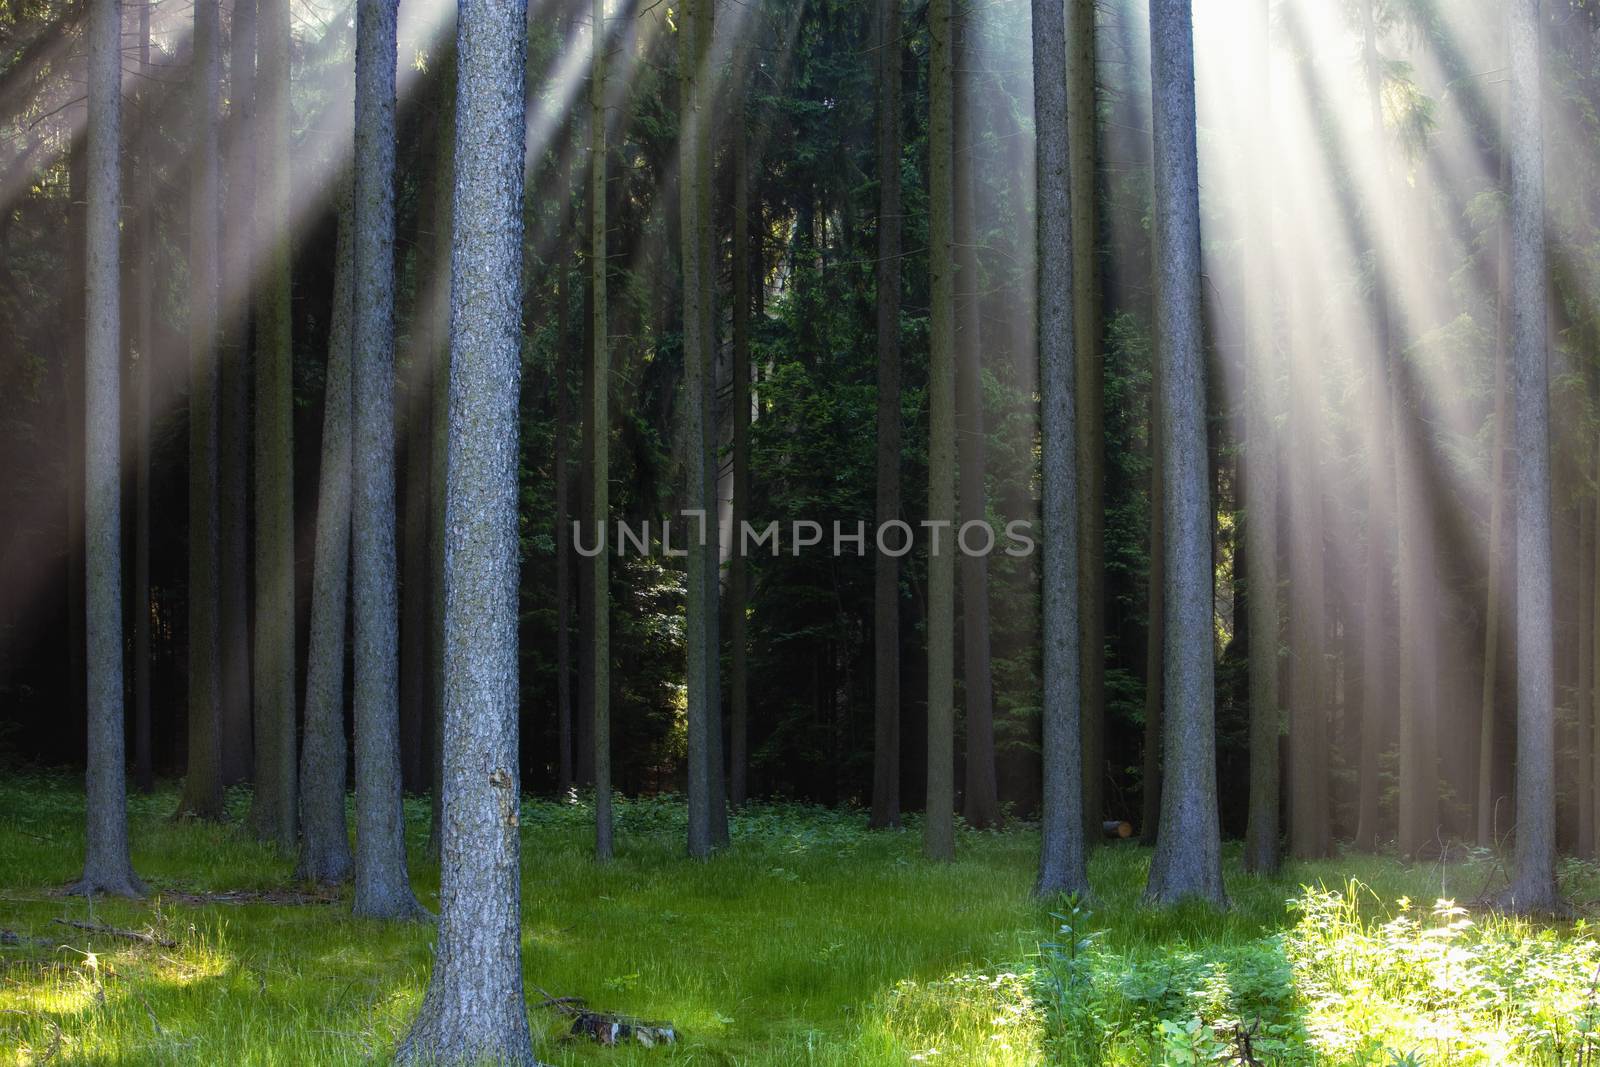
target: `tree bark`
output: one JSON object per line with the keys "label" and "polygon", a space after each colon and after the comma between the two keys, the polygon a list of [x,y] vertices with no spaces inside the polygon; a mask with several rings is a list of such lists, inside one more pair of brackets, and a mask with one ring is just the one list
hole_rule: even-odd
{"label": "tree bark", "polygon": [[1075,359],[1077,354],[1076,309],[1075,262],[1074,203],[1070,163],[1072,131],[1066,70],[1067,46],[1063,0],[1032,0],[1032,45],[1036,146],[1036,300],[1040,395],[1043,542],[1041,619],[1043,692],[1041,857],[1036,892],[1040,895],[1088,891],[1082,809],[1081,717],[1073,702],[1081,699],[1078,602],[1081,585],[1077,574],[1079,537]]}
{"label": "tree bark", "polygon": [[1502,902],[1518,911],[1546,911],[1560,907],[1555,878],[1555,820],[1554,697],[1547,324],[1547,293],[1543,159],[1540,0],[1513,0],[1508,5],[1510,64],[1510,122],[1511,334],[1516,460],[1516,614],[1517,684],[1516,840],[1513,881]]}
{"label": "tree bark", "polygon": [[1072,194],[1074,332],[1076,337],[1075,389],[1079,506],[1078,560],[1080,707],[1083,771],[1083,811],[1086,840],[1094,842],[1103,819],[1105,767],[1105,628],[1104,505],[1105,488],[1104,403],[1097,169],[1098,154],[1096,4],[1074,0],[1068,4],[1068,126],[1076,132],[1068,147]]}
{"label": "tree bark", "polygon": [[733,197],[731,225],[732,334],[731,339],[732,490],[730,529],[733,542],[728,571],[728,605],[730,657],[729,802],[736,810],[746,804],[748,785],[748,567],[740,542],[741,524],[748,518],[750,483],[749,435],[751,422],[750,395],[750,341],[752,288],[762,283],[750,249],[751,231],[749,125],[753,119],[749,104],[751,42],[742,38],[737,47],[734,114],[731,154]]}
{"label": "tree bark", "polygon": [[[876,407],[876,521],[879,529],[901,518],[901,365],[900,361],[901,243],[901,83],[902,77],[901,0],[878,0],[876,7],[879,43],[877,120],[878,232],[878,260],[876,267],[877,402]],[[879,550],[874,557],[874,766],[870,824],[874,829],[900,826],[900,742],[901,728],[899,558]],[[743,418],[736,394],[736,418]]]}
{"label": "tree bark", "polygon": [[605,862],[613,855],[610,718],[611,681],[609,553],[605,550],[609,508],[609,432],[610,363],[607,276],[607,145],[605,0],[592,0],[593,74],[591,85],[591,247],[594,384],[590,416],[594,426],[594,445],[591,525],[600,550],[592,560],[593,577],[593,733],[596,800],[596,858]]}
{"label": "tree bark", "polygon": [[1149,846],[1156,844],[1162,801],[1162,751],[1164,727],[1164,688],[1163,669],[1166,633],[1165,606],[1165,493],[1162,460],[1164,437],[1161,401],[1162,369],[1158,360],[1152,365],[1152,385],[1150,403],[1150,441],[1152,460],[1149,496],[1150,522],[1145,663],[1144,723],[1141,759],[1142,783],[1140,843]]}
{"label": "tree bark", "polygon": [[120,495],[120,236],[121,0],[93,0],[88,11],[89,95],[87,134],[85,405],[86,652],[88,715],[85,860],[82,878],[71,888],[73,893],[140,896],[144,888],[132,871],[128,840],[124,755],[123,637]]}
{"label": "tree bark", "polygon": [[137,491],[135,510],[135,574],[133,602],[134,635],[135,777],[139,792],[149,794],[154,788],[152,741],[151,676],[152,672],[150,551],[151,547],[151,460],[153,425],[151,398],[154,372],[153,276],[155,268],[153,123],[150,119],[150,101],[147,87],[150,68],[150,17],[152,0],[141,0],[139,10],[140,129],[144,142],[139,155],[136,285],[136,325],[135,346],[137,351],[135,472]]}
{"label": "tree bark", "polygon": [[219,453],[219,573],[232,577],[220,587],[220,694],[223,782],[228,786],[250,778],[253,761],[248,584],[236,576],[248,575],[250,409],[249,360],[251,275],[256,243],[254,208],[255,135],[253,99],[255,88],[255,0],[233,0],[230,37],[229,86],[230,110],[226,146],[226,197],[223,215]]}
{"label": "tree bark", "polygon": [[257,762],[252,820],[258,834],[287,852],[295,848],[298,815],[296,747],[292,352],[290,292],[291,247],[290,192],[290,20],[288,0],[260,0],[258,7],[258,66],[257,129],[263,157],[256,229],[263,237],[263,269],[258,273],[259,301],[256,309],[255,512],[255,623],[253,669]]}
{"label": "tree bark", "polygon": [[353,382],[352,495],[356,829],[354,914],[365,918],[418,919],[423,913],[410,888],[406,866],[398,730],[398,635],[394,481],[394,159],[396,26],[397,0],[359,0],[357,10],[356,106],[354,160],[352,367]]}
{"label": "tree bark", "polygon": [[[574,785],[573,751],[571,634],[572,626],[572,557],[570,531],[571,514],[570,427],[572,417],[570,391],[570,268],[572,245],[563,225],[558,237],[556,291],[557,313],[557,337],[555,367],[555,394],[556,424],[553,463],[554,469],[557,626],[556,641],[557,697],[557,796],[565,800]],[[563,199],[571,197],[570,174],[563,184]],[[563,210],[559,226],[567,220]]]}
{"label": "tree bark", "polygon": [[[972,72],[981,61],[974,46],[978,26],[973,18],[963,13],[954,19],[953,106],[952,138],[953,144],[954,243],[958,288],[956,303],[956,429],[959,475],[959,518],[961,530],[974,523],[986,523],[985,453],[979,300],[981,290],[976,249],[975,139],[972,134]],[[963,816],[971,826],[982,829],[999,825],[1000,815],[995,763],[993,690],[987,555],[965,553],[955,546],[960,557],[966,746]]]}
{"label": "tree bark", "polygon": [[1189,0],[1150,0],[1154,139],[1154,259],[1156,266],[1156,353],[1161,365],[1161,403],[1166,416],[1161,469],[1166,482],[1165,596],[1168,626],[1164,657],[1165,718],[1163,792],[1159,831],[1145,896],[1150,903],[1167,904],[1189,897],[1224,904],[1216,788],[1210,492],[1206,469],[1205,366],[1201,344],[1200,244],[1193,38]]}
{"label": "tree bark", "polygon": [[186,776],[178,807],[179,816],[216,820],[225,817],[221,763],[218,625],[219,611],[218,504],[218,271],[219,265],[217,148],[219,60],[218,0],[196,0],[193,44],[195,152],[191,170],[190,276],[189,521],[188,610],[189,643],[188,752]]}
{"label": "tree bark", "polygon": [[930,199],[928,211],[929,224],[930,354],[929,358],[928,529],[929,534],[927,643],[928,673],[927,715],[928,719],[926,809],[924,821],[924,854],[932,860],[954,859],[953,676],[954,607],[955,433],[955,334],[953,220],[953,42],[954,16],[952,0],[930,0],[928,11],[930,39],[928,155]]}
{"label": "tree bark", "polygon": [[523,0],[462,0],[459,17],[454,207],[452,213],[451,357],[446,549],[445,743],[439,927],[433,972],[419,1014],[396,1054],[400,1064],[534,1063],[521,974],[519,831],[517,602],[518,598],[517,441],[520,374],[525,10]]}
{"label": "tree bark", "polygon": [[351,359],[353,302],[354,206],[349,172],[340,176],[339,209],[316,525],[311,627],[305,701],[305,732],[301,762],[301,847],[298,876],[325,884],[344,883],[353,869],[346,815],[345,667],[352,515],[352,384]]}

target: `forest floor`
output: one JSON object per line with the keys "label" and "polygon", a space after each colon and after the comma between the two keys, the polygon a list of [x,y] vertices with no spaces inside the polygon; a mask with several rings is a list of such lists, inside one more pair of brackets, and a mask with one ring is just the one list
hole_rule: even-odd
{"label": "forest floor", "polygon": [[[1138,907],[1149,851],[1130,844],[1096,849],[1091,868],[1096,900],[1084,910],[1030,896],[1038,840],[1034,828],[961,833],[957,863],[925,863],[916,832],[867,833],[861,813],[758,805],[732,819],[733,847],[704,864],[684,859],[682,806],[663,799],[618,804],[618,859],[604,867],[590,861],[587,805],[529,801],[524,808],[523,959],[538,1054],[548,1064],[818,1065],[1258,1062],[1267,1063],[1580,1062],[1574,1055],[1600,1026],[1600,954],[1587,923],[1526,924],[1431,906],[1435,898],[1473,899],[1494,875],[1492,856],[1408,867],[1391,858],[1350,855],[1258,878],[1241,874],[1229,848],[1230,909]],[[0,786],[0,1064],[363,1064],[386,1061],[419,1005],[428,973],[433,928],[353,920],[347,896],[295,883],[291,861],[253,840],[242,821],[248,795],[232,794],[230,824],[174,823],[175,789],[130,800],[134,863],[153,891],[144,902],[60,896],[81,861],[83,797],[78,781],[62,776],[7,774]],[[606,1048],[567,1035],[572,1020],[539,1002],[547,995],[677,1028],[675,1046]],[[423,860],[427,804],[408,803],[413,882],[427,906],[436,904],[437,869]],[[1600,879],[1591,865],[1567,863],[1562,884],[1582,912],[1599,913]],[[149,943],[67,922],[153,935]]]}

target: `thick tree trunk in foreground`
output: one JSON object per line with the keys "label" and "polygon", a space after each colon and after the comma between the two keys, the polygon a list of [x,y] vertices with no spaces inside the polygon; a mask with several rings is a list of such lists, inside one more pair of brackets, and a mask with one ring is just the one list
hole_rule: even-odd
{"label": "thick tree trunk in foreground", "polygon": [[[877,123],[878,231],[878,260],[876,268],[877,405],[876,410],[876,519],[878,528],[900,519],[901,403],[900,333],[901,167],[900,98],[902,71],[901,0],[879,0],[877,9],[879,34]],[[901,726],[899,558],[879,550],[874,557],[874,764],[870,824],[874,829],[900,826],[900,744]]]}
{"label": "thick tree trunk in foreground", "polygon": [[135,521],[135,573],[132,611],[134,623],[135,778],[139,792],[148,794],[154,789],[151,708],[152,643],[150,560],[151,516],[152,391],[154,372],[153,278],[156,253],[154,222],[154,156],[148,80],[150,68],[150,3],[146,0],[139,5],[139,74],[140,129],[145,141],[138,158],[139,180],[137,202],[136,321],[135,345],[137,353],[135,475],[137,490]]}
{"label": "thick tree trunk in foreground", "polygon": [[955,468],[955,338],[953,216],[953,44],[954,16],[952,0],[930,0],[928,19],[930,31],[929,208],[930,363],[929,368],[928,518],[927,715],[927,775],[924,852],[929,859],[954,859],[953,697]]}
{"label": "thick tree trunk in foreground", "polygon": [[[959,478],[959,527],[986,522],[985,454],[979,301],[981,289],[976,248],[976,185],[972,112],[973,70],[981,60],[976,51],[977,21],[964,14],[957,18],[954,69],[953,145],[954,241],[957,270],[956,427]],[[978,829],[998,825],[1000,817],[995,761],[993,689],[987,555],[960,553],[961,606],[966,745],[963,817]]]}
{"label": "thick tree trunk in foreground", "polygon": [[609,553],[603,549],[609,511],[609,432],[610,362],[607,278],[607,170],[606,61],[605,0],[593,0],[593,75],[591,85],[591,246],[594,384],[591,417],[594,427],[594,447],[591,527],[601,551],[591,560],[594,568],[592,613],[594,622],[593,681],[594,720],[593,735],[596,800],[596,859],[609,861],[613,852],[610,719],[611,682]]}
{"label": "thick tree trunk in foreground", "polygon": [[87,144],[85,406],[86,655],[88,714],[88,752],[86,782],[86,844],[83,876],[71,889],[73,893],[139,896],[144,889],[133,873],[129,855],[124,760],[123,636],[120,499],[120,229],[121,6],[119,0],[92,0],[89,13],[89,96]]}
{"label": "thick tree trunk in foreground", "polygon": [[314,565],[312,613],[304,715],[304,740],[301,758],[301,849],[298,876],[326,884],[343,882],[351,876],[352,864],[346,815],[346,755],[344,683],[351,541],[352,423],[351,337],[353,308],[353,195],[348,173],[341,177],[334,288],[325,395]]}
{"label": "thick tree trunk in foreground", "polygon": [[519,833],[517,608],[518,602],[517,438],[520,371],[525,7],[521,0],[463,0],[459,16],[459,75],[452,257],[451,387],[446,538],[445,744],[439,926],[433,971],[421,1009],[396,1058],[402,1064],[534,1063],[521,974]]}
{"label": "thick tree trunk in foreground", "polygon": [[1097,841],[1103,819],[1105,707],[1104,452],[1102,335],[1096,164],[1098,154],[1096,4],[1072,0],[1068,3],[1067,122],[1073,134],[1068,148],[1072,191],[1073,327],[1076,340],[1075,394],[1079,504],[1078,513],[1079,682],[1082,753],[1083,814],[1087,841]]}
{"label": "thick tree trunk in foreground", "polygon": [[233,0],[230,43],[225,205],[223,219],[219,451],[219,574],[229,576],[220,589],[220,693],[223,782],[228,786],[250,778],[254,756],[252,732],[248,584],[240,578],[249,573],[248,524],[250,425],[249,351],[251,267],[256,248],[254,191],[255,137],[253,104],[256,60],[255,0]]}
{"label": "thick tree trunk in foreground", "polygon": [[257,125],[262,161],[256,232],[262,236],[263,267],[258,273],[255,435],[255,569],[254,702],[257,760],[252,821],[258,835],[289,851],[295,847],[298,818],[295,673],[293,421],[290,283],[292,229],[290,215],[290,0],[260,0],[258,24],[259,71]]}
{"label": "thick tree trunk in foreground", "polygon": [[1071,139],[1066,78],[1066,45],[1062,0],[1033,0],[1032,9],[1037,201],[1037,314],[1043,478],[1042,645],[1043,695],[1042,722],[1043,803],[1038,894],[1088,891],[1082,809],[1081,719],[1076,704],[1080,697],[1078,543],[1075,367],[1074,238],[1069,156]]}
{"label": "thick tree trunk in foreground", "polygon": [[188,616],[189,638],[188,748],[186,776],[177,814],[191,818],[220,819],[225,815],[221,774],[218,625],[219,609],[218,512],[218,271],[219,267],[217,129],[219,64],[217,0],[197,0],[195,7],[194,54],[194,91],[195,153],[191,168],[190,278],[189,519]]}
{"label": "thick tree trunk in foreground", "polygon": [[356,112],[354,136],[352,373],[353,411],[352,447],[355,778],[356,792],[355,915],[374,918],[417,918],[423,913],[410,888],[406,865],[398,732],[398,625],[394,482],[394,172],[396,0],[360,0],[357,9]]}
{"label": "thick tree trunk in foreground", "polygon": [[1189,0],[1150,0],[1155,165],[1153,258],[1157,265],[1156,350],[1161,366],[1162,407],[1167,416],[1161,468],[1166,480],[1166,600],[1168,627],[1164,658],[1166,702],[1163,789],[1160,825],[1145,896],[1152,903],[1165,904],[1189,897],[1223,904],[1216,786],[1211,543],[1211,513],[1207,473],[1205,371],[1201,343],[1200,246],[1192,26]]}
{"label": "thick tree trunk in foreground", "polygon": [[1513,0],[1508,4],[1511,89],[1510,119],[1511,333],[1516,461],[1516,608],[1517,688],[1516,837],[1514,877],[1501,902],[1517,911],[1544,911],[1560,907],[1555,877],[1555,757],[1548,371],[1546,310],[1547,300],[1539,0]]}
{"label": "thick tree trunk in foreground", "polygon": [[[1254,205],[1245,252],[1245,284],[1247,293],[1247,472],[1244,481],[1249,700],[1250,787],[1243,864],[1246,870],[1263,874],[1275,873],[1279,865],[1280,739],[1282,720],[1279,704],[1278,501],[1279,460],[1274,421],[1279,408],[1277,384],[1278,362],[1273,342],[1272,201],[1273,184],[1265,172],[1271,165],[1269,134],[1254,125],[1248,138]],[[1269,1],[1257,0],[1251,9],[1248,33],[1251,82],[1257,105],[1266,108],[1268,87]]]}

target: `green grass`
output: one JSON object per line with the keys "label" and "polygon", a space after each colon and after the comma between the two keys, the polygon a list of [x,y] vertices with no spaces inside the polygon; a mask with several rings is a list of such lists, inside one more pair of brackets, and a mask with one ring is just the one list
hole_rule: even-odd
{"label": "green grass", "polygon": [[[1259,998],[1284,1046],[1283,1062],[1395,1062],[1307,1056],[1316,1027],[1374,999],[1311,1000],[1324,971],[1291,968],[1286,936],[1303,914],[1286,906],[1303,882],[1341,887],[1353,876],[1372,888],[1347,915],[1348,937],[1379,925],[1396,898],[1474,897],[1490,874],[1486,861],[1408,868],[1389,858],[1350,856],[1258,880],[1229,868],[1230,909],[1138,907],[1149,851],[1123,845],[1096,850],[1091,870],[1097,898],[1071,938],[1059,933],[1066,902],[1039,903],[1029,896],[1038,839],[1032,830],[962,834],[956,864],[925,863],[917,833],[866,833],[860,813],[761,805],[733,818],[734,847],[705,864],[683,858],[684,815],[678,803],[650,799],[619,804],[618,860],[603,868],[590,861],[587,807],[531,801],[524,807],[523,959],[539,1056],[550,1064],[885,1065],[889,1064],[1184,1063],[1172,1027],[1202,1029],[1216,1039]],[[172,822],[175,790],[130,801],[135,864],[153,892],[141,903],[58,896],[81,862],[82,789],[67,777],[9,775],[0,787],[0,927],[22,935],[22,944],[0,944],[0,1064],[362,1064],[387,1061],[425,990],[433,929],[350,919],[347,894],[323,899],[292,882],[292,862],[253,841],[239,820],[220,826]],[[594,1008],[676,1025],[681,1041],[668,1049],[611,1048],[563,1039],[567,1021],[536,1001],[578,995]],[[1584,928],[1565,926],[1543,932],[1568,1000],[1583,990],[1570,979],[1576,962],[1596,959]],[[58,925],[57,918],[156,931],[177,947],[150,946]],[[428,812],[422,803],[408,808],[411,854],[420,859]],[[1589,867],[1571,868],[1567,892],[1583,904],[1597,884]],[[437,873],[419,860],[411,874],[424,903],[435,904]],[[1372,960],[1396,950],[1375,935]],[[276,902],[250,901],[248,893],[279,893]],[[1080,952],[1045,947],[1085,940]],[[248,803],[243,794],[230,798],[236,816]]]}

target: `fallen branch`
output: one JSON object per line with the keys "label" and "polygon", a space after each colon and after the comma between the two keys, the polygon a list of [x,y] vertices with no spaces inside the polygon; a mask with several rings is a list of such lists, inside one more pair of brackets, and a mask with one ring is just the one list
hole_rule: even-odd
{"label": "fallen branch", "polygon": [[175,941],[158,937],[150,933],[121,929],[99,924],[57,918],[52,921],[58,924],[94,933],[100,933],[135,941],[140,943],[174,949],[177,945]]}
{"label": "fallen branch", "polygon": [[670,1024],[647,1023],[628,1017],[611,1013],[591,1011],[583,1007],[586,998],[574,996],[557,997],[536,986],[537,991],[545,998],[537,1006],[550,1008],[573,1018],[570,1036],[585,1036],[603,1046],[611,1047],[631,1041],[647,1048],[676,1043],[676,1028]]}

